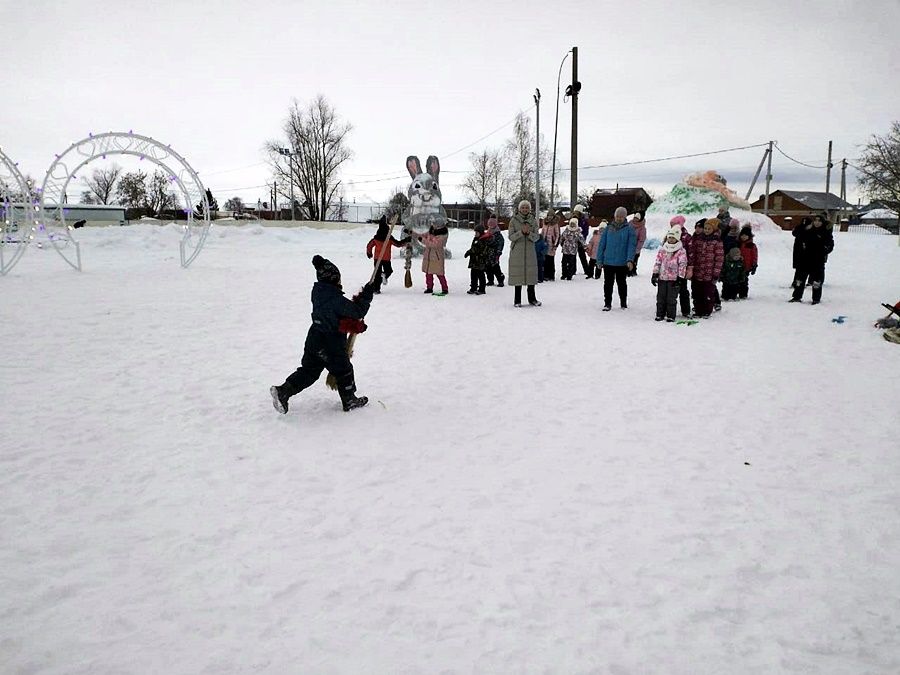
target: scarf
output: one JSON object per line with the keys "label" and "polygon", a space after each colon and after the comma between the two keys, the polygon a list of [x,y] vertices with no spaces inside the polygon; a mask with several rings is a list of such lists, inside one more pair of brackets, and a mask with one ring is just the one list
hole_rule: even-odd
{"label": "scarf", "polygon": [[670,254],[674,254],[683,247],[682,241],[677,241],[673,244],[666,242],[662,245],[663,249]]}

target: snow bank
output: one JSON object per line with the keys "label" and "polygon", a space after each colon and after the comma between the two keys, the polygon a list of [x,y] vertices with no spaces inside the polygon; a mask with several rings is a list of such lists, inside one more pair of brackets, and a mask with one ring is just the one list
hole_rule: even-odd
{"label": "snow bank", "polygon": [[[296,368],[309,320],[310,258],[320,252],[338,263],[351,293],[372,271],[363,249],[374,228],[332,232],[302,228],[215,227],[205,250],[188,271],[179,267],[177,228],[137,226],[79,231],[85,272],[76,274],[54,252],[30,252],[0,285],[9,302],[1,304],[0,341],[10,346],[0,372],[6,404],[0,410],[0,671],[39,673],[455,672],[894,673],[900,671],[897,624],[900,531],[896,415],[898,346],[886,343],[870,323],[900,289],[900,252],[893,238],[837,233],[822,306],[788,305],[791,236],[761,231],[759,273],[751,279],[751,297],[692,327],[653,323],[654,294],[646,255],[629,287],[629,310],[600,313],[602,283],[583,279],[539,285],[540,309],[513,309],[511,289],[489,289],[485,297],[466,296],[466,259],[448,262],[449,297],[424,296],[418,264],[409,291],[397,273],[374,304],[354,357],[360,392],[373,398],[369,408],[344,415],[335,394],[320,383],[293,399],[289,416],[275,414],[266,389]],[[472,233],[452,231],[450,246],[464,252]]]}

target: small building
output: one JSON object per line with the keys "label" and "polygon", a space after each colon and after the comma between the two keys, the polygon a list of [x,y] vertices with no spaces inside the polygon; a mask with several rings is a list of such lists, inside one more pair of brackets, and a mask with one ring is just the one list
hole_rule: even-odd
{"label": "small building", "polygon": [[[856,211],[853,206],[832,193],[804,191],[777,190],[769,194],[769,217],[784,230],[790,230],[805,217],[811,217],[818,214],[828,213],[832,218],[835,214],[840,218],[842,214],[849,214]],[[765,195],[761,195],[758,200],[751,204],[752,211],[762,213],[765,205]]]}
{"label": "small building", "polygon": [[619,207],[625,207],[630,214],[640,211],[644,213],[654,201],[642,187],[632,188],[621,188],[617,187],[613,189],[597,189],[591,197],[589,207],[589,215],[595,219],[605,219],[609,221],[613,219],[615,210]]}

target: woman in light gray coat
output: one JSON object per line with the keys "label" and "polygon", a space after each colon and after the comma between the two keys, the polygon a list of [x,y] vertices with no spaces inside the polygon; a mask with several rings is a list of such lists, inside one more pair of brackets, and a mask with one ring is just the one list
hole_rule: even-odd
{"label": "woman in light gray coat", "polygon": [[509,227],[509,239],[511,244],[509,254],[508,285],[515,287],[514,306],[522,307],[521,296],[521,289],[523,285],[527,286],[528,301],[531,306],[538,306],[542,304],[535,298],[535,285],[538,281],[537,267],[538,263],[535,248],[535,244],[540,236],[535,219],[531,212],[531,205],[526,199],[519,203],[517,213],[513,215]]}

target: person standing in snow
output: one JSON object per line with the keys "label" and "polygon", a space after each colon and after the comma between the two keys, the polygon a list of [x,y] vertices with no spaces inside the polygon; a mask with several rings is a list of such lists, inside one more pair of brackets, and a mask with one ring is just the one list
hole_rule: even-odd
{"label": "person standing in snow", "polygon": [[744,263],[740,248],[737,246],[733,246],[726,255],[722,273],[722,278],[723,284],[721,297],[723,301],[736,300],[741,287],[746,283],[747,273],[744,267]]}
{"label": "person standing in snow", "polygon": [[560,240],[561,234],[559,222],[561,216],[556,215],[551,208],[548,213],[542,230],[543,235],[548,247],[545,259],[544,272],[544,279],[547,281],[555,281],[556,276],[555,261],[555,256]]}
{"label": "person standing in snow", "polygon": [[801,248],[793,284],[794,290],[790,302],[801,302],[807,281],[812,285],[812,304],[819,304],[821,301],[825,267],[828,255],[832,252],[834,245],[833,235],[826,225],[828,219],[824,216],[815,215],[810,226],[799,231],[794,230],[794,237],[801,240]]}
{"label": "person standing in snow", "polygon": [[312,260],[317,278],[311,291],[312,309],[312,323],[308,331],[300,366],[281,385],[269,387],[273,405],[279,413],[287,414],[289,399],[317,381],[324,369],[336,378],[343,410],[348,411],[367,405],[368,397],[357,397],[354,372],[347,350],[348,335],[362,332],[367,328],[362,320],[368,311],[376,288],[375,282],[367,283],[353,299],[347,299],[342,292],[340,270],[328,260],[316,255]]}
{"label": "person standing in snow", "polygon": [[522,307],[521,292],[523,286],[527,286],[528,303],[532,306],[542,305],[535,297],[535,285],[537,281],[537,257],[535,249],[535,244],[540,236],[535,218],[531,213],[531,204],[526,200],[521,200],[516,211],[510,222],[508,234],[511,246],[509,254],[508,271],[508,284],[515,287],[514,296],[514,307]]}
{"label": "person standing in snow", "polygon": [[685,227],[685,218],[681,215],[676,215],[670,221],[670,228],[674,227],[679,229],[681,235],[680,240],[687,257],[687,271],[685,283],[681,284],[679,290],[679,299],[681,315],[686,318],[690,318],[694,315],[691,310],[691,297],[687,282],[692,278],[692,266],[690,254],[690,245],[692,238]]}
{"label": "person standing in snow", "polygon": [[425,274],[426,282],[425,294],[433,294],[434,275],[438,278],[441,288],[440,292],[433,295],[443,296],[448,294],[448,286],[445,274],[445,249],[448,236],[448,231],[445,225],[431,226],[427,233],[418,237],[420,243],[424,246],[422,266],[422,270]]}
{"label": "person standing in snow", "polygon": [[584,211],[584,206],[581,204],[576,204],[573,210],[572,216],[578,220],[578,226],[581,232],[582,238],[577,250],[581,265],[583,274],[587,277],[588,269],[588,263],[585,248],[585,242],[587,239],[589,231],[589,222],[588,217]]}
{"label": "person standing in snow", "polygon": [[403,246],[410,242],[410,237],[398,240],[392,236],[388,238],[389,230],[386,216],[382,215],[378,222],[378,227],[376,233],[368,243],[366,249],[367,258],[374,259],[375,264],[379,269],[375,277],[376,287],[374,292],[377,294],[381,292],[381,285],[387,285],[389,277],[393,274],[391,259],[392,255],[392,246]]}
{"label": "person standing in snow", "polygon": [[485,275],[485,270],[488,266],[490,257],[493,249],[492,242],[492,235],[487,232],[484,224],[477,224],[474,229],[475,234],[470,248],[464,255],[469,258],[470,280],[470,288],[466,293],[472,295],[484,295],[486,282]]}
{"label": "person standing in snow", "polygon": [[486,270],[486,286],[493,286],[496,280],[497,286],[501,288],[504,286],[505,278],[500,265],[500,261],[505,244],[505,240],[499,225],[499,221],[495,216],[491,216],[487,222],[487,230],[491,235],[491,248],[488,266]]}
{"label": "person standing in snow", "polygon": [[584,241],[577,218],[571,218],[561,238],[562,258],[562,280],[572,280],[576,270],[576,256],[579,250],[584,250]]}
{"label": "person standing in snow", "polygon": [[753,240],[754,236],[750,224],[742,228],[739,235],[739,244],[745,271],[747,275],[738,292],[739,299],[747,299],[749,292],[749,275],[755,275],[758,264],[758,249]]}
{"label": "person standing in snow", "polygon": [[600,266],[597,265],[596,258],[600,237],[607,224],[607,220],[601,220],[598,226],[591,235],[590,239],[586,247],[589,259],[588,272],[587,278],[592,279],[600,279]]}
{"label": "person standing in snow", "polygon": [[541,235],[535,244],[535,248],[538,265],[537,269],[538,279],[538,283],[543,283],[544,279],[544,275],[545,261],[548,249],[548,245],[543,235]]}
{"label": "person standing in snow", "polygon": [[633,258],[633,268],[629,271],[628,276],[637,276],[637,267],[639,258],[647,235],[645,218],[641,212],[636,212],[633,217],[631,224],[636,233],[636,246]]}
{"label": "person standing in snow", "polygon": [[618,207],[615,212],[614,219],[602,232],[597,252],[597,264],[602,267],[604,276],[604,304],[603,311],[611,311],[613,284],[617,285],[621,309],[627,309],[627,274],[633,266],[633,259],[636,243],[636,233],[626,220],[627,210],[623,207]]}
{"label": "person standing in snow", "polygon": [[676,314],[676,303],[681,286],[686,283],[687,265],[687,255],[681,242],[681,230],[678,226],[670,228],[667,233],[664,244],[658,250],[652,272],[651,283],[657,287],[657,298],[656,321],[663,321],[674,322]]}
{"label": "person standing in snow", "polygon": [[690,256],[692,265],[692,291],[696,314],[702,318],[708,318],[714,310],[714,304],[717,294],[716,283],[719,279],[724,261],[724,252],[722,243],[719,237],[719,221],[715,218],[705,219],[702,234],[695,234],[692,239]]}

